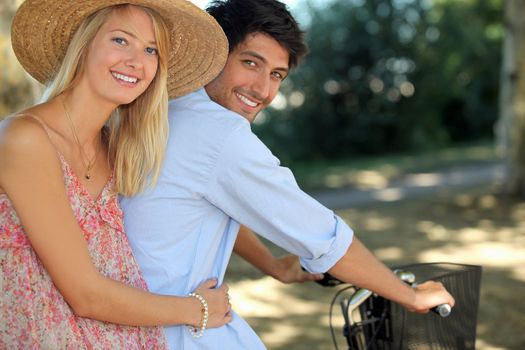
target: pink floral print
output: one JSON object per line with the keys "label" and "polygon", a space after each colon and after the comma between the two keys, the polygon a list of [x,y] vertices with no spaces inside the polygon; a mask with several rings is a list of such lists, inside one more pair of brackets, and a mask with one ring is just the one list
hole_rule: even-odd
{"label": "pink floral print", "polygon": [[[31,246],[7,195],[3,194],[0,198],[0,349],[166,349],[164,335],[161,327],[134,327],[113,324],[75,316],[53,283]],[[111,278],[142,289],[148,289],[141,275],[123,230],[123,215],[118,202],[118,197],[112,190],[113,178],[109,180],[98,198],[92,198],[62,156],[60,155],[67,192],[73,212],[83,231],[94,264],[101,274]]]}

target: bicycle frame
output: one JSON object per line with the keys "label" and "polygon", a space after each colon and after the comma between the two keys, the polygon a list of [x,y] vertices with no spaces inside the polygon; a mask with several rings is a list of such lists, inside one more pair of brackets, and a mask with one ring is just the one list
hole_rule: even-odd
{"label": "bicycle frame", "polygon": [[[390,349],[388,345],[392,339],[392,332],[390,318],[390,302],[378,296],[366,289],[358,289],[349,299],[343,298],[340,299],[340,304],[341,310],[345,319],[345,325],[343,329],[343,334],[347,340],[348,350],[381,349]],[[415,277],[413,273],[401,270],[394,270],[394,272],[400,279],[406,283],[411,284],[415,283]],[[368,344],[373,341],[384,346],[372,345]]]}

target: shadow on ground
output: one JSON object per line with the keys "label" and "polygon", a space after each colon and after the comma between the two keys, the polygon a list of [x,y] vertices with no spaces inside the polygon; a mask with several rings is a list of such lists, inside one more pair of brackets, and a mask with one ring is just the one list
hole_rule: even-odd
{"label": "shadow on ground", "polygon": [[[444,192],[426,197],[405,200],[393,203],[382,203],[350,209],[344,209],[337,211],[353,228],[362,241],[382,260],[390,266],[400,265],[405,263],[443,261],[484,265],[478,325],[477,349],[525,349],[525,303],[523,299],[525,292],[525,202],[496,195],[497,189],[487,186],[452,192]],[[268,277],[264,277],[243,261],[234,256],[227,275],[234,298],[234,307],[255,329],[269,349],[334,349],[329,332],[328,306],[336,290],[324,288],[311,283],[299,285],[283,285]],[[283,254],[278,247],[270,246],[275,255]],[[335,326],[341,327],[341,317],[335,317]],[[344,340],[338,335],[340,348],[344,348]],[[342,332],[337,328],[337,335]]]}

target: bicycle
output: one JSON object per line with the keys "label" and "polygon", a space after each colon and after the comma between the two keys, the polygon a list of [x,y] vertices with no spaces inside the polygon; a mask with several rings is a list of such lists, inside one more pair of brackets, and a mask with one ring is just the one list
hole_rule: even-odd
{"label": "bicycle", "polygon": [[[334,304],[338,299],[344,321],[343,332],[349,350],[416,350],[436,349],[443,350],[469,350],[475,348],[477,315],[482,266],[447,263],[427,263],[401,266],[392,270],[404,281],[413,286],[417,283],[416,279],[421,282],[432,280],[440,281],[455,298],[456,304],[453,310],[446,306],[441,306],[434,311],[442,317],[432,313],[423,315],[409,312],[402,307],[383,298],[367,290],[348,285],[337,291],[332,300],[329,311],[330,330],[335,349],[339,349],[332,320]],[[318,282],[324,286],[333,287],[346,284],[325,273],[325,278]]]}

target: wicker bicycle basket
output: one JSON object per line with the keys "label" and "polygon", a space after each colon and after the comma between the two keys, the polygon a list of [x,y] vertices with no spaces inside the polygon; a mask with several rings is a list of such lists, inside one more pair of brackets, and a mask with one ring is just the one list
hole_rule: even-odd
{"label": "wicker bicycle basket", "polygon": [[456,302],[451,314],[447,317],[443,318],[433,313],[419,314],[408,312],[399,305],[392,303],[390,307],[390,325],[392,337],[389,343],[370,347],[372,349],[449,350],[462,350],[475,349],[476,330],[482,266],[445,263],[430,263],[426,264],[416,264],[403,266],[399,268],[414,273],[417,284],[429,280],[440,281],[453,296]]}

